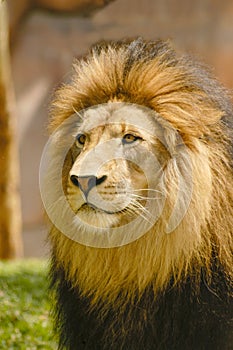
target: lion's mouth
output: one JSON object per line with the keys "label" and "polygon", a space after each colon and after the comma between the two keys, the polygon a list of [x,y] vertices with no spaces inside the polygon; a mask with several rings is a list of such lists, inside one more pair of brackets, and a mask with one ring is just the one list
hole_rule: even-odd
{"label": "lion's mouth", "polygon": [[117,214],[121,213],[123,211],[121,210],[112,211],[108,210],[98,207],[92,203],[88,202],[84,203],[80,208],[79,211],[82,210],[90,210],[88,211],[92,210],[94,212],[99,213],[97,212],[101,213],[105,213],[110,215]]}

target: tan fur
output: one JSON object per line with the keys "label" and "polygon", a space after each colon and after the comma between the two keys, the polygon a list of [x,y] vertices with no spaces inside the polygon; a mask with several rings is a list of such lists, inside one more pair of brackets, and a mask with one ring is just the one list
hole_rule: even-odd
{"label": "tan fur", "polygon": [[[221,120],[223,112],[209,97],[207,93],[195,84],[195,78],[191,68],[184,64],[181,58],[176,64],[169,46],[165,53],[144,62],[140,61],[132,66],[129,72],[125,73],[124,68],[128,57],[125,47],[111,45],[98,53],[94,51],[85,59],[75,63],[73,80],[70,85],[64,85],[58,92],[53,106],[50,130],[54,131],[62,122],[76,111],[103,103],[118,101],[134,103],[148,107],[153,110],[160,116],[162,121],[170,123],[174,129],[178,131],[188,149],[192,167],[193,191],[190,205],[182,221],[171,234],[166,234],[166,226],[176,202],[179,171],[179,165],[185,172],[185,163],[177,164],[175,157],[166,163],[164,182],[167,193],[165,206],[161,215],[153,227],[141,238],[127,245],[110,249],[88,247],[75,242],[60,232],[53,225],[50,235],[56,257],[63,266],[74,288],[79,285],[84,295],[92,296],[93,306],[99,303],[116,305],[131,301],[139,297],[151,282],[154,287],[155,294],[163,290],[171,279],[179,286],[188,275],[193,277],[198,289],[200,271],[203,267],[207,272],[207,277],[211,279],[211,256],[214,250],[228,277],[232,279],[232,238],[233,216],[233,180],[230,159],[227,149],[228,137],[224,131]],[[173,147],[173,141],[165,135],[169,148]],[[159,151],[164,152],[161,144]],[[121,292],[121,300],[117,299]],[[71,165],[66,165],[69,171]]]}

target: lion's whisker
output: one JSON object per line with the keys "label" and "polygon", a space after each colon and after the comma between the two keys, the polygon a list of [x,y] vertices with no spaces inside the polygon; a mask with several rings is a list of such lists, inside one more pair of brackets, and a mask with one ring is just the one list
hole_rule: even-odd
{"label": "lion's whisker", "polygon": [[133,192],[131,195],[131,196],[139,200],[157,200],[162,198],[160,197],[148,197],[134,194]]}
{"label": "lion's whisker", "polygon": [[81,113],[76,110],[74,106],[72,106],[73,109],[76,115],[77,114],[83,122],[84,118],[81,114]]}
{"label": "lion's whisker", "polygon": [[149,219],[153,219],[153,215],[140,203],[136,200],[132,200],[130,204],[130,205],[132,208],[132,210],[136,211],[136,213],[140,215],[143,219],[150,223],[151,223],[151,220]]}
{"label": "lion's whisker", "polygon": [[161,191],[156,189],[150,188],[141,188],[137,189],[133,189],[132,191],[133,193],[136,192],[140,192],[145,191],[150,192],[154,192],[162,194],[165,194]]}

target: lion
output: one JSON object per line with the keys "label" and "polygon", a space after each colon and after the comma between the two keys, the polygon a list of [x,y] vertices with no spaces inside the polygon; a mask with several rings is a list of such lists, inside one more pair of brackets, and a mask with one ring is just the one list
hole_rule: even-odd
{"label": "lion", "polygon": [[212,76],[206,68],[187,57],[179,55],[169,41],[148,41],[138,38],[116,42],[102,42],[95,45],[85,57],[75,62],[72,80],[58,90],[51,109],[49,159],[45,170],[44,201],[51,223],[49,238],[52,246],[50,276],[54,305],[55,328],[59,337],[59,349],[114,349],[118,350],[195,349],[230,349],[232,345],[232,234],[233,227],[232,120],[233,113],[231,101],[228,93]]}

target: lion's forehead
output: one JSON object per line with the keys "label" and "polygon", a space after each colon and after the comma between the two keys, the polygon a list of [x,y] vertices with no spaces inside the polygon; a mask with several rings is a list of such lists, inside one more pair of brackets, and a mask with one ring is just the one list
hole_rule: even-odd
{"label": "lion's forehead", "polygon": [[138,130],[142,132],[147,134],[156,135],[160,130],[156,121],[155,117],[151,116],[146,109],[144,110],[134,105],[130,105],[121,103],[112,102],[105,105],[98,106],[85,111],[84,115],[83,122],[79,128],[84,132],[89,133],[94,132],[96,135],[104,133],[110,133],[112,137],[116,137],[121,134],[130,130],[134,131]]}

